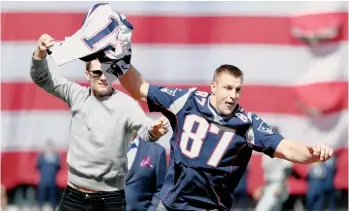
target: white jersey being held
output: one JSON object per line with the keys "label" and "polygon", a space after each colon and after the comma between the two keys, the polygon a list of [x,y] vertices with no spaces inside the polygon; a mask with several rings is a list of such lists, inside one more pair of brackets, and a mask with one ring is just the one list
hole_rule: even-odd
{"label": "white jersey being held", "polygon": [[[133,28],[132,24],[128,22],[125,16],[115,11],[106,3],[99,3],[90,8],[85,17],[81,28],[70,37],[66,37],[64,41],[56,44],[48,50],[50,55],[58,66],[65,64],[76,59],[80,59],[84,61],[90,61],[93,59],[98,58],[104,65],[102,69],[106,72],[111,73],[116,78],[122,75],[128,70],[132,53],[131,48],[131,39]],[[116,64],[118,67],[114,68]]]}

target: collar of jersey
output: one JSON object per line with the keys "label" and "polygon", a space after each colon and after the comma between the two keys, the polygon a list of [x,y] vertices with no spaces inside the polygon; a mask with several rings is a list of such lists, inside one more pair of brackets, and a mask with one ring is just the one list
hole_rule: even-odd
{"label": "collar of jersey", "polygon": [[234,111],[231,115],[225,116],[220,114],[220,113],[210,102],[211,95],[209,95],[207,102],[207,106],[208,108],[211,112],[213,114],[214,118],[217,118],[217,116],[222,119],[224,120],[228,120],[234,116],[236,111],[237,111],[239,107],[239,103],[234,109]]}

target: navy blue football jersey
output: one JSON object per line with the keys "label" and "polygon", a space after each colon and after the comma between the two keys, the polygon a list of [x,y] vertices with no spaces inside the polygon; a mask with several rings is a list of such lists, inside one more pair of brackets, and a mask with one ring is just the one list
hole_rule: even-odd
{"label": "navy blue football jersey", "polygon": [[231,116],[221,116],[217,110],[210,104],[210,94],[198,91],[194,88],[188,89],[169,88],[150,85],[148,92],[147,101],[150,111],[162,112],[170,121],[174,133],[170,141],[170,163],[160,195],[163,203],[170,210],[209,210],[213,209],[224,210],[230,210],[233,202],[233,193],[247,166],[253,150],[262,152],[272,157],[273,153],[283,137],[271,129],[271,127],[255,114],[248,113],[238,104]]}

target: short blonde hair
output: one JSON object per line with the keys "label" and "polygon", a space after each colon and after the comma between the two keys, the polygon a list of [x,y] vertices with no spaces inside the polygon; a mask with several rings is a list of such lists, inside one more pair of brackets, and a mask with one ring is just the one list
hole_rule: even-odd
{"label": "short blonde hair", "polygon": [[213,81],[216,81],[218,76],[222,73],[227,73],[235,77],[243,79],[243,72],[237,67],[233,65],[225,64],[220,66],[215,70],[213,78]]}

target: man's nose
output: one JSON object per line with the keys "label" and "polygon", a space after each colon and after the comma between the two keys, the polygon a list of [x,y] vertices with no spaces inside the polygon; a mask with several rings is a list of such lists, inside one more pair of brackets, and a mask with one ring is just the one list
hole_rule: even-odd
{"label": "man's nose", "polygon": [[230,97],[233,99],[236,99],[237,95],[237,92],[234,90],[233,89],[230,93]]}
{"label": "man's nose", "polygon": [[107,80],[105,75],[103,73],[100,78],[101,81],[105,82]]}

